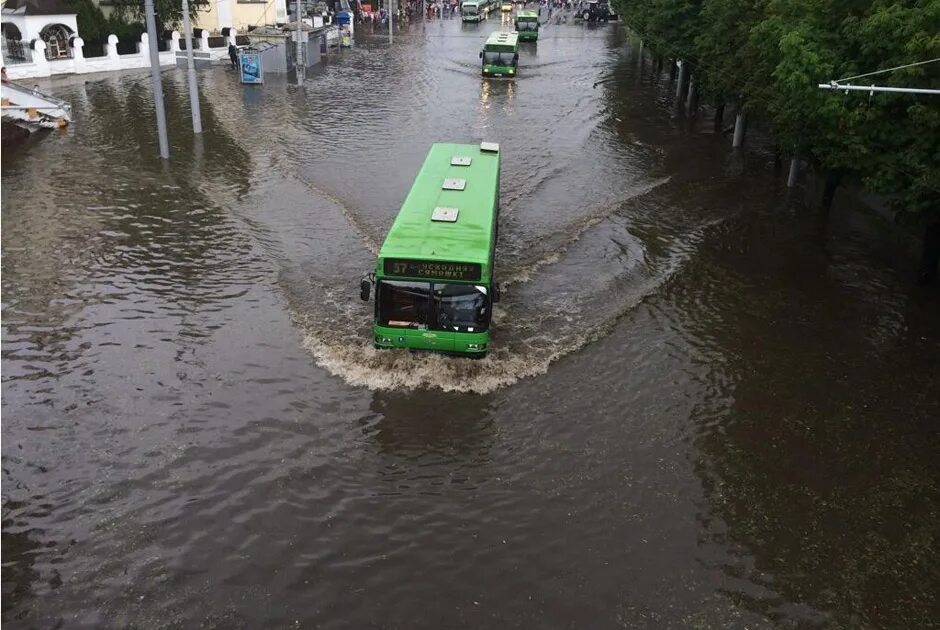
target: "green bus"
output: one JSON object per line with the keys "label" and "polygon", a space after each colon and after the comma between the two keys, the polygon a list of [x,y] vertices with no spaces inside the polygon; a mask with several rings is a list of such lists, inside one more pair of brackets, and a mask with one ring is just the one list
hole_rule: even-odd
{"label": "green bus", "polygon": [[491,34],[484,44],[480,56],[482,60],[482,76],[503,77],[515,77],[518,63],[518,34],[514,32],[499,32]]}
{"label": "green bus", "polygon": [[518,36],[519,41],[537,41],[539,29],[539,18],[537,12],[532,10],[519,10],[516,15],[515,26]]}
{"label": "green bus", "polygon": [[463,22],[479,22],[486,18],[488,4],[487,0],[470,0],[462,3],[461,7],[462,19]]}
{"label": "green bus", "polygon": [[375,272],[360,282],[360,297],[368,302],[371,288],[375,287],[373,335],[375,347],[419,349],[481,357],[487,353],[493,302],[498,301],[499,291],[494,279],[494,264],[499,206],[500,156],[498,144],[484,142],[479,145],[433,144],[378,254]]}

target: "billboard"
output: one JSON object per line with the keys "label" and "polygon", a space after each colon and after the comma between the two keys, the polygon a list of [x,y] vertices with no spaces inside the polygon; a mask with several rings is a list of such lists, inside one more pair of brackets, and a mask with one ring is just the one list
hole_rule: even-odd
{"label": "billboard", "polygon": [[239,66],[242,84],[259,84],[263,83],[262,66],[261,53],[256,50],[247,49],[239,51]]}

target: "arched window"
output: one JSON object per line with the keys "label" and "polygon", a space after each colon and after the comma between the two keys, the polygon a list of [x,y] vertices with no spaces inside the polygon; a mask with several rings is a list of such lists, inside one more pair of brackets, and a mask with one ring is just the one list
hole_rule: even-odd
{"label": "arched window", "polygon": [[31,62],[30,49],[23,44],[21,34],[16,25],[6,22],[2,24],[2,36],[3,57],[6,63],[11,64]]}
{"label": "arched window", "polygon": [[39,35],[46,44],[46,59],[51,60],[69,58],[73,55],[69,45],[70,29],[64,25],[60,24],[51,24],[44,27]]}

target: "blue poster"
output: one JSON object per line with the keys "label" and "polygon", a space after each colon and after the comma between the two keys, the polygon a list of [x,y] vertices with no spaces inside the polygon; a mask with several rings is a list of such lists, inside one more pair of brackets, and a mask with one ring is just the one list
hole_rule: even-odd
{"label": "blue poster", "polygon": [[263,83],[262,75],[261,56],[260,52],[244,51],[239,51],[239,64],[241,75],[241,83],[246,84],[259,84]]}

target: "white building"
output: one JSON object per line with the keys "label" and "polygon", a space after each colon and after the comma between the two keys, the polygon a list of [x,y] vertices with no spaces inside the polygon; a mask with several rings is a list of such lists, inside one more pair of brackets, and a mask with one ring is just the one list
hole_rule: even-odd
{"label": "white building", "polygon": [[73,53],[70,39],[78,36],[75,12],[61,0],[6,0],[2,9],[2,53],[4,66],[8,67],[22,63],[33,63],[34,55],[41,54],[50,65],[52,73],[56,73],[55,64],[70,64]]}

